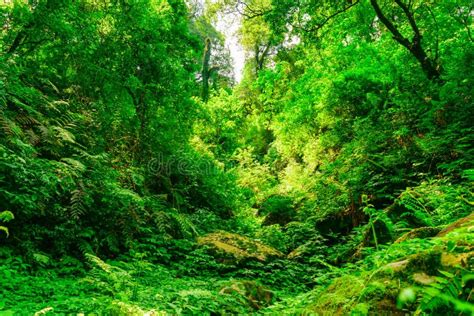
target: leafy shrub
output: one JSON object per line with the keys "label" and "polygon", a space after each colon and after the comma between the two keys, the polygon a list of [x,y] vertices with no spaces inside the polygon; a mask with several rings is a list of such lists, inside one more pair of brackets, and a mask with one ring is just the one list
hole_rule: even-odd
{"label": "leafy shrub", "polygon": [[[14,214],[9,211],[4,211],[0,212],[0,221],[4,222],[8,222],[14,219]],[[9,232],[8,228],[4,226],[0,226],[0,231],[4,231],[5,232],[7,237],[9,236]]]}
{"label": "leafy shrub", "polygon": [[273,225],[264,226],[256,232],[256,237],[264,243],[269,245],[283,252],[287,252],[288,243],[288,239],[287,241],[288,236],[283,232],[278,224]]}

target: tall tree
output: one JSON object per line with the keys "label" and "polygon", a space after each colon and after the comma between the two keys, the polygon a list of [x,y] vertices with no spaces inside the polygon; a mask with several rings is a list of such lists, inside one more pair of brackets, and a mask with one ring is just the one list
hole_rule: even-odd
{"label": "tall tree", "polygon": [[[443,71],[438,43],[441,30],[436,25],[435,5],[431,2],[421,1],[407,1],[401,0],[391,1],[377,0],[363,1],[355,0],[351,1],[341,0],[326,0],[322,1],[295,2],[291,1],[275,1],[271,8],[261,13],[272,25],[275,30],[297,32],[302,36],[322,35],[333,21],[351,17],[351,12],[360,6],[360,11],[371,10],[375,14],[377,21],[383,24],[395,41],[401,45],[415,58],[428,79],[438,82]],[[460,1],[456,9],[448,13],[455,17],[461,12],[469,11],[470,5],[465,1]],[[466,19],[464,14],[463,18],[457,18],[462,24]],[[470,28],[466,26],[466,31],[470,35]],[[427,39],[426,33],[429,33],[431,42]],[[428,27],[433,25],[429,20],[434,20],[434,27]],[[289,25],[292,30],[287,30]]]}

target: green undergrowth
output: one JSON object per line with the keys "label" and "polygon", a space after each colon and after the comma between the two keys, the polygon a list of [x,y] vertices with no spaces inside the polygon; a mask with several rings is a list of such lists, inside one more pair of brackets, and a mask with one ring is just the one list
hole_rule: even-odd
{"label": "green undergrowth", "polygon": [[[220,315],[473,315],[474,105],[474,43],[472,33],[472,1],[370,0],[351,1],[197,0],[54,0],[0,1],[0,250],[0,315]],[[219,19],[236,10],[243,15],[234,21],[245,58],[239,83],[232,73],[233,64],[225,34],[218,31]]]}
{"label": "green undergrowth", "polygon": [[267,263],[249,262],[243,267],[220,263],[201,249],[187,243],[188,248],[181,246],[181,251],[188,251],[185,260],[165,265],[148,261],[145,254],[135,253],[112,260],[103,260],[94,255],[86,254],[83,261],[65,257],[55,262],[48,262],[44,258],[42,266],[25,263],[18,257],[10,257],[0,269],[0,274],[4,282],[0,294],[0,310],[2,315],[32,315],[40,311],[60,315],[78,314],[101,315],[215,315],[242,314],[291,315],[365,315],[382,312],[398,314],[408,313],[423,314],[448,314],[471,315],[474,311],[472,301],[474,237],[472,218],[442,236],[426,239],[412,239],[378,248],[366,247],[363,259],[337,267],[329,265],[316,269],[312,266],[285,259]]}
{"label": "green undergrowth", "polygon": [[[56,262],[43,258],[43,265],[25,263],[20,257],[11,257],[3,262],[0,272],[3,281],[0,291],[0,315],[32,315],[36,312],[51,308],[50,313],[67,315],[81,313],[97,315],[135,314],[140,315],[148,311],[162,312],[168,315],[185,314],[204,315],[247,314],[256,312],[265,306],[290,295],[310,289],[301,282],[312,268],[299,266],[288,261],[273,262],[268,265],[256,262],[249,263],[245,268],[222,264],[203,252],[197,250],[183,255],[183,260],[166,265],[147,261],[142,253],[105,261],[93,255],[86,254],[83,261],[70,258],[62,258]],[[270,293],[268,298],[259,296],[261,291]],[[190,250],[184,246],[181,251]]]}
{"label": "green undergrowth", "polygon": [[294,298],[285,299],[264,311],[268,314],[315,315],[365,315],[383,313],[388,314],[403,315],[407,313],[419,315],[440,315],[445,314],[472,315],[474,308],[472,301],[474,278],[474,220],[470,220],[461,227],[453,230],[444,236],[430,239],[413,239],[383,247],[379,250],[365,249],[369,252],[363,260],[335,269],[337,276],[328,282]]}
{"label": "green undergrowth", "polygon": [[[176,228],[184,238],[173,238],[166,234],[150,236],[146,233],[129,245],[129,250],[120,255],[98,255],[85,251],[79,256],[57,255],[31,250],[26,256],[7,246],[0,247],[0,276],[2,280],[0,291],[0,315],[32,315],[36,313],[64,315],[76,314],[97,315],[218,315],[241,314],[286,315],[369,315],[382,312],[392,314],[414,313],[418,315],[447,314],[469,315],[473,314],[474,220],[469,199],[470,184],[459,185],[442,180],[435,180],[404,190],[387,209],[377,211],[366,197],[364,211],[368,216],[366,223],[354,228],[349,234],[325,233],[307,223],[293,221],[284,226],[274,225],[260,227],[247,216],[244,226],[238,216],[226,224],[229,231],[237,224],[242,235],[218,230],[208,233],[199,228],[197,220],[206,216],[183,217]],[[196,235],[183,233],[195,226]]]}

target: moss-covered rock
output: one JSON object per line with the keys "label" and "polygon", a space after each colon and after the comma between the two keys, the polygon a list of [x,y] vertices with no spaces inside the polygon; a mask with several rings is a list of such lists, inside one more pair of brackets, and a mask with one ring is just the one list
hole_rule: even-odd
{"label": "moss-covered rock", "polygon": [[385,272],[389,271],[391,272],[398,273],[403,271],[409,266],[410,262],[410,260],[408,259],[403,259],[405,260],[395,261],[397,262],[392,262],[384,266],[381,270],[381,272]]}
{"label": "moss-covered rock", "polygon": [[[401,237],[396,243],[384,249],[368,255],[360,251],[360,262],[362,268],[355,273],[335,278],[329,285],[324,284],[297,298],[297,302],[292,307],[296,315],[404,315],[424,312],[440,315],[462,314],[459,307],[454,307],[450,300],[462,302],[462,309],[471,311],[472,307],[466,301],[471,292],[472,285],[463,281],[463,276],[474,270],[474,216],[470,215],[448,226],[441,233],[439,228],[426,227],[415,229]],[[306,244],[289,253],[288,258],[298,258],[304,254]],[[457,282],[457,291],[448,293],[445,298],[440,298],[438,294],[448,291],[453,280]],[[285,311],[289,303],[277,303],[278,311]],[[440,303],[438,307],[427,307],[430,302],[435,299]],[[368,243],[359,243],[360,250],[364,250]],[[412,298],[406,300],[406,293],[411,293]],[[360,236],[365,240],[366,235]],[[362,230],[363,234],[369,230]]]}
{"label": "moss-covered rock", "polygon": [[113,301],[109,308],[109,311],[111,315],[124,316],[163,316],[168,314],[166,312],[153,310],[149,311],[144,311],[140,308],[137,306],[123,302],[119,301]]}
{"label": "moss-covered rock", "polygon": [[439,227],[419,227],[421,228],[416,228],[404,234],[395,241],[395,243],[399,243],[403,242],[407,240],[418,238],[427,238],[436,236],[441,230],[441,228]]}
{"label": "moss-covered rock", "polygon": [[365,288],[365,279],[350,275],[346,275],[335,279],[324,291],[323,291],[316,296],[316,300],[309,306],[309,309],[317,313],[322,315],[326,314],[331,315],[348,315],[352,309],[358,302],[358,298]]}
{"label": "moss-covered rock", "polygon": [[298,259],[308,254],[309,253],[309,249],[308,244],[304,244],[291,251],[287,256],[287,258],[291,260]]}
{"label": "moss-covered rock", "polygon": [[[469,215],[469,216],[462,218],[446,227],[437,234],[437,237],[443,237],[455,230],[472,226],[474,226],[474,212]],[[474,232],[474,227],[473,230]]]}
{"label": "moss-covered rock", "polygon": [[212,233],[198,238],[198,244],[202,246],[207,246],[212,254],[213,253],[216,258],[225,263],[235,263],[250,260],[255,260],[263,262],[273,258],[280,258],[284,256],[284,254],[272,247],[238,234],[222,231],[220,232]]}
{"label": "moss-covered rock", "polygon": [[436,278],[435,276],[431,276],[427,274],[424,272],[418,272],[413,274],[412,279],[415,283],[423,285],[427,285],[432,284],[436,282]]}
{"label": "moss-covered rock", "polygon": [[438,251],[433,250],[429,251],[422,252],[409,256],[402,260],[392,262],[384,266],[380,269],[379,274],[383,275],[386,274],[403,274],[407,276],[414,272],[423,271],[430,274],[436,274],[438,268],[439,270],[442,254],[442,253]]}
{"label": "moss-covered rock", "polygon": [[462,253],[443,253],[441,257],[441,265],[446,268],[457,268],[459,267],[472,269],[474,266],[474,251],[470,251],[472,252]]}
{"label": "moss-covered rock", "polygon": [[237,295],[243,298],[247,301],[250,306],[257,310],[272,303],[274,297],[274,293],[268,288],[257,283],[253,281],[234,281],[227,286],[226,286],[221,289],[220,294],[226,295]]}

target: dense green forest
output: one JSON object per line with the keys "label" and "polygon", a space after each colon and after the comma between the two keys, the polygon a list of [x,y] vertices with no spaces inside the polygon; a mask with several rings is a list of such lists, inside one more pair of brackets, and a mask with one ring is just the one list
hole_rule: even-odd
{"label": "dense green forest", "polygon": [[[474,2],[467,0],[193,0],[19,0],[0,3],[0,315],[474,315]],[[236,77],[231,45],[219,26],[230,15],[239,26],[235,35],[246,55],[242,78]]]}

